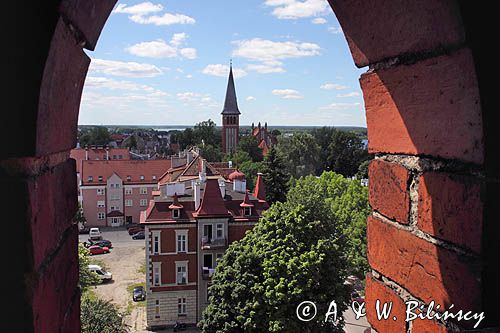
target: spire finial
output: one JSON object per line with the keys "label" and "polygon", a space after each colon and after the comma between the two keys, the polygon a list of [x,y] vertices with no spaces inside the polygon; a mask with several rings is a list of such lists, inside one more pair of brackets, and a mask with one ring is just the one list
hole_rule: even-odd
{"label": "spire finial", "polygon": [[230,58],[230,67],[232,67],[232,58]]}

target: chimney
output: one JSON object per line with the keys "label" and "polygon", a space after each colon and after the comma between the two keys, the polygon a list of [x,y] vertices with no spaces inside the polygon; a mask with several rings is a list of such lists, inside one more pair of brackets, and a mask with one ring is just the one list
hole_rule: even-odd
{"label": "chimney", "polygon": [[259,172],[257,175],[256,185],[254,191],[254,197],[258,198],[260,200],[265,201],[266,199],[265,187],[263,179],[263,174]]}
{"label": "chimney", "polygon": [[253,121],[251,126],[252,132],[254,129],[254,124]]}
{"label": "chimney", "polygon": [[226,191],[225,189],[226,185],[224,179],[219,179],[219,186],[221,193],[222,198],[225,198]]}
{"label": "chimney", "polygon": [[88,160],[88,146],[86,146],[85,149],[85,160]]}
{"label": "chimney", "polygon": [[186,154],[186,163],[188,164],[192,161],[193,155],[194,154],[190,151],[189,150]]}
{"label": "chimney", "polygon": [[105,149],[106,149],[106,160],[109,160],[109,148],[107,145]]}
{"label": "chimney", "polygon": [[232,161],[228,161],[228,167],[231,168],[232,168]]}
{"label": "chimney", "polygon": [[206,161],[205,159],[201,159],[201,170],[199,174],[199,178],[201,182],[205,182],[206,180]]}
{"label": "chimney", "polygon": [[198,210],[201,200],[201,193],[200,189],[201,185],[199,181],[194,181],[193,192],[195,206],[195,210]]}

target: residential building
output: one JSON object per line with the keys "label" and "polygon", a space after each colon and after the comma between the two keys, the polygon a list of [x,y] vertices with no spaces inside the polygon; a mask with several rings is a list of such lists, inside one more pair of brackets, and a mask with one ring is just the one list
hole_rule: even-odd
{"label": "residential building", "polygon": [[119,226],[131,223],[139,223],[140,212],[146,209],[149,202],[153,197],[153,191],[158,190],[158,181],[171,166],[171,159],[162,160],[82,160],[80,190],[84,215],[87,220],[87,226],[101,227],[106,226]]}
{"label": "residential building", "polygon": [[258,175],[256,190],[252,195],[247,191],[245,175],[234,168],[231,173],[218,171],[231,169],[225,164],[212,165],[197,155],[192,161],[182,168],[173,168],[160,180],[158,192],[141,216],[141,224],[145,224],[147,275],[146,279],[147,301],[147,319],[148,327],[170,327],[177,321],[195,325],[200,319],[203,311],[208,303],[208,290],[215,267],[229,244],[244,237],[246,231],[251,229],[258,221],[263,211],[269,207],[265,199],[265,191],[262,176]]}

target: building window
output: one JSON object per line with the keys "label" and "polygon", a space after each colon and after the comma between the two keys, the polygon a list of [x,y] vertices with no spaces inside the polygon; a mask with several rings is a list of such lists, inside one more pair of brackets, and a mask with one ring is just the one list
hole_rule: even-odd
{"label": "building window", "polygon": [[224,225],[222,224],[217,224],[216,227],[216,238],[219,239],[225,238],[224,237]]}
{"label": "building window", "polygon": [[129,174],[126,179],[128,180],[126,181],[131,181],[131,177]]}
{"label": "building window", "polygon": [[153,175],[152,178],[152,180],[156,180],[156,175]]}
{"label": "building window", "polygon": [[113,155],[113,159],[117,159],[117,155]]}
{"label": "building window", "polygon": [[100,208],[104,208],[105,206],[105,201],[97,201],[97,207]]}
{"label": "building window", "polygon": [[118,155],[118,159],[123,159],[123,155]]}
{"label": "building window", "polygon": [[105,194],[105,190],[101,188],[98,188],[97,191],[97,195],[104,195]]}
{"label": "building window", "polygon": [[176,273],[177,271],[176,278],[176,283],[179,284],[186,284],[187,282],[187,262],[177,263],[176,261]]}
{"label": "building window", "polygon": [[147,199],[141,199],[140,202],[140,206],[142,207],[147,206]]}
{"label": "building window", "polygon": [[180,210],[178,209],[173,209],[172,213],[172,217],[175,218],[179,218],[180,216]]}
{"label": "building window", "polygon": [[178,315],[183,316],[187,315],[187,305],[186,298],[182,297],[183,298],[178,298]]}
{"label": "building window", "polygon": [[177,232],[176,230],[177,246],[177,252],[187,252],[187,231],[181,232]]}
{"label": "building window", "polygon": [[153,254],[159,254],[160,250],[160,237],[159,233],[154,233],[153,236]]}
{"label": "building window", "polygon": [[100,220],[104,220],[105,218],[105,213],[101,212],[99,213],[98,214],[98,219]]}
{"label": "building window", "polygon": [[133,201],[130,199],[126,199],[125,202],[125,206],[128,207],[132,207],[133,205]]}
{"label": "building window", "polygon": [[156,300],[155,303],[155,318],[160,318],[160,304],[159,300]]}
{"label": "building window", "polygon": [[114,194],[110,196],[111,200],[119,200],[121,199],[119,194]]}
{"label": "building window", "polygon": [[140,194],[147,194],[147,188],[143,187],[141,187],[140,190]]}
{"label": "building window", "polygon": [[145,179],[144,175],[140,175],[140,180],[144,180]]}
{"label": "building window", "polygon": [[251,207],[244,207],[244,215],[246,216],[250,216],[251,214]]}
{"label": "building window", "polygon": [[117,206],[111,206],[110,208],[110,212],[111,211],[119,210],[119,207]]}
{"label": "building window", "polygon": [[88,182],[93,182],[93,176],[88,176]]}
{"label": "building window", "polygon": [[133,188],[125,188],[125,194],[130,195],[131,195],[133,190],[131,189]]}
{"label": "building window", "polygon": [[98,176],[98,181],[101,182],[103,181],[103,176]]}
{"label": "building window", "polygon": [[160,268],[159,263],[153,263],[153,284],[156,286],[160,286],[161,276]]}

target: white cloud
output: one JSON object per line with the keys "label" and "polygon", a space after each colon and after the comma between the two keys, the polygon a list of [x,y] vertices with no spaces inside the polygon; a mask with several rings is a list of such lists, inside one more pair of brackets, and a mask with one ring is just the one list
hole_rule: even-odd
{"label": "white cloud", "polygon": [[299,91],[291,89],[274,89],[272,92],[273,95],[279,96],[284,99],[300,99],[304,98],[300,93]]}
{"label": "white cloud", "polygon": [[136,15],[141,15],[148,14],[154,12],[158,12],[163,10],[163,6],[160,4],[156,5],[150,2],[144,2],[136,5],[130,6],[126,4],[119,4],[113,11],[113,13],[120,13]]}
{"label": "white cloud", "polygon": [[215,101],[214,101],[210,94],[205,94],[194,92],[189,91],[187,92],[177,93],[176,95],[178,100],[187,106],[188,105],[193,107],[204,108],[215,108],[221,106]]}
{"label": "white cloud", "polygon": [[247,59],[257,61],[276,61],[279,59],[295,58],[320,55],[320,46],[314,43],[300,42],[276,42],[259,38],[252,39],[232,42],[238,46],[233,52],[233,56],[246,58]]}
{"label": "white cloud", "polygon": [[253,101],[257,99],[253,96],[248,96],[247,98],[246,96],[246,101]]}
{"label": "white cloud", "polygon": [[[230,70],[229,66],[221,64],[210,64],[205,67],[202,72],[205,74],[210,75],[222,77],[227,77],[229,74],[229,70]],[[233,67],[233,73],[234,77],[239,78],[247,75],[247,73],[245,70]]]}
{"label": "white cloud", "polygon": [[152,13],[161,12],[164,7],[160,4],[154,4],[150,2],[145,2],[131,6],[124,4],[119,4],[112,13],[128,14],[131,21],[141,24],[153,24],[157,26],[179,24],[193,24],[196,22],[194,18],[183,14],[179,14],[165,13],[161,15],[148,15]]}
{"label": "white cloud", "polygon": [[329,7],[327,0],[302,0],[304,1],[296,0],[266,0],[264,4],[271,7],[277,7],[272,11],[272,15],[273,15],[280,19],[295,19],[316,16],[324,14],[328,11]]}
{"label": "white cloud", "polygon": [[324,90],[341,90],[349,88],[346,86],[334,83],[326,83],[320,86],[320,88]]}
{"label": "white cloud", "polygon": [[161,16],[154,15],[152,16],[146,17],[142,15],[133,15],[129,17],[133,22],[141,24],[153,24],[157,26],[169,25],[178,24],[193,24],[196,22],[194,18],[181,14],[174,14],[166,13]]}
{"label": "white cloud", "polygon": [[197,57],[197,50],[194,48],[184,48],[180,50],[180,54],[184,57],[188,59],[196,59]]}
{"label": "white cloud", "polygon": [[188,59],[194,59],[197,57],[197,53],[196,49],[192,48],[185,48],[179,49],[179,46],[184,43],[188,35],[184,33],[176,33],[172,38],[170,44],[162,39],[155,40],[155,41],[137,43],[127,48],[125,50],[134,55],[142,57],[157,58],[172,58],[176,57],[181,56]]}
{"label": "white cloud", "polygon": [[317,18],[316,18],[311,21],[314,24],[323,25],[321,24],[326,24],[327,22],[327,20],[321,17]]}
{"label": "white cloud", "polygon": [[134,82],[122,80],[117,80],[104,77],[88,76],[85,81],[85,89],[108,89],[113,90],[136,91],[140,91],[156,96],[167,96],[167,93],[147,85],[138,84]]}
{"label": "white cloud", "polygon": [[262,74],[275,73],[282,73],[286,70],[282,67],[280,62],[278,66],[274,63],[270,62],[263,62],[265,63],[257,64],[250,64],[246,66],[246,69],[250,71],[255,71]]}
{"label": "white cloud", "polygon": [[128,77],[155,77],[163,74],[162,70],[156,66],[151,64],[131,62],[125,62],[108,60],[100,59],[92,59],[89,69],[89,73],[102,73],[110,75]]}
{"label": "white cloud", "polygon": [[343,32],[341,28],[340,27],[330,26],[332,27],[328,27],[328,31],[331,33],[336,34],[341,34]]}
{"label": "white cloud", "polygon": [[358,102],[354,102],[356,103],[332,103],[328,105],[320,107],[319,109],[321,110],[328,111],[337,111],[355,109],[359,109],[359,106],[362,105]]}
{"label": "white cloud", "polygon": [[351,93],[341,94],[337,94],[337,97],[342,98],[355,97],[360,95],[359,92],[349,92]]}

